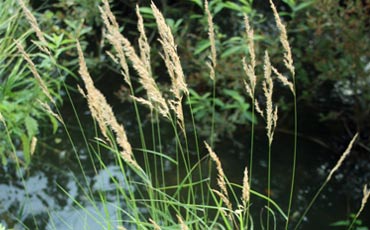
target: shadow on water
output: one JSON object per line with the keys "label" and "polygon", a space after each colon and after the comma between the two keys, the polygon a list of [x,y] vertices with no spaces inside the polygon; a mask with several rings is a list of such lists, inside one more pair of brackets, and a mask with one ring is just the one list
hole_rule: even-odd
{"label": "shadow on water", "polygon": [[[115,191],[116,184],[112,182],[112,176],[124,190],[135,189],[126,184],[120,169],[115,165],[114,158],[111,153],[102,150],[100,154],[106,167],[102,169],[94,168],[79,128],[66,107],[67,123],[70,128],[72,139],[75,143],[77,155],[73,150],[65,133],[61,132],[41,140],[32,164],[27,170],[16,170],[12,164],[1,168],[0,185],[0,221],[15,229],[35,229],[35,219],[40,229],[55,229],[59,230],[70,229],[104,229],[110,226],[114,228],[121,223],[116,223],[119,208],[125,209]],[[369,169],[369,163],[365,161],[358,163],[354,157],[350,157],[325,189],[310,212],[301,229],[341,229],[328,226],[337,220],[345,220],[352,213],[356,212],[361,201],[363,180],[362,170]],[[292,135],[283,133],[278,131],[274,139],[272,150],[272,180],[271,191],[267,191],[267,151],[265,135],[263,128],[256,133],[252,189],[265,194],[270,193],[272,198],[286,211],[288,203],[290,184],[292,145]],[[328,172],[335,163],[338,156],[328,149],[306,138],[299,138],[297,177],[295,199],[293,203],[293,218],[292,222],[296,221],[318,188],[325,179]],[[219,142],[215,147],[215,151],[221,159],[224,170],[230,181],[240,183],[242,180],[244,168],[248,164],[249,140],[248,131],[240,129],[233,138],[225,139]],[[133,140],[133,145],[139,146],[133,120],[133,112],[121,105],[123,111],[119,112],[119,117],[129,118],[124,121],[130,140]],[[260,213],[266,202],[252,196],[252,210],[257,230],[259,225]],[[80,118],[85,126],[90,128],[84,128],[85,132],[91,141],[94,136],[94,126],[89,117],[89,113],[81,112]],[[105,205],[98,202],[91,203],[86,193],[96,194],[102,191],[105,195]],[[365,210],[361,218],[366,226],[370,226],[369,210]],[[166,144],[165,148],[172,148],[173,136],[162,136]],[[282,220],[278,217],[278,226],[282,226]],[[85,175],[82,174],[79,162],[81,162]],[[76,205],[73,200],[80,202],[83,206]],[[166,168],[169,172],[177,170],[172,168]],[[86,107],[80,106],[81,111],[86,111]],[[171,182],[177,179],[167,176]],[[22,227],[22,222],[28,227]]]}

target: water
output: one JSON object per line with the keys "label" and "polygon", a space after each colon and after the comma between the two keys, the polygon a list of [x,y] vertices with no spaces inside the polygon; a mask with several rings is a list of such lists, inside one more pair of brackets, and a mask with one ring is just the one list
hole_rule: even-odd
{"label": "water", "polygon": [[[61,131],[54,136],[50,135],[41,141],[30,168],[16,172],[13,164],[0,168],[0,221],[15,229],[26,229],[21,223],[26,225],[31,229],[35,229],[33,216],[41,229],[107,229],[110,225],[114,230],[120,223],[116,223],[119,208],[125,208],[115,193],[115,185],[111,178],[117,180],[124,190],[135,189],[124,182],[124,177],[114,162],[114,158],[109,151],[101,151],[102,160],[107,166],[105,170],[94,169],[82,135],[73,118],[69,107],[64,110],[67,126],[72,127],[71,135],[76,147],[77,154],[74,153],[65,133]],[[364,157],[362,163],[356,161],[361,158],[361,154],[355,153],[355,157],[350,157],[324,190],[302,225],[302,229],[341,229],[327,226],[336,221],[346,219],[350,212],[355,212],[360,205],[362,185],[369,176],[369,170],[362,175],[364,169],[369,169],[369,162]],[[293,204],[293,214],[295,218],[299,216],[326,177],[328,172],[339,157],[330,150],[304,136],[299,139],[296,191],[296,195]],[[272,149],[272,174],[271,197],[280,205],[283,210],[287,209],[290,184],[291,162],[293,136],[277,130]],[[224,170],[230,181],[240,183],[242,180],[244,168],[248,163],[249,141],[248,131],[241,126],[234,138],[224,139],[215,145],[215,151],[221,159]],[[267,155],[266,140],[263,127],[259,127],[256,131],[255,153],[252,188],[266,195],[267,189]],[[84,106],[80,105],[80,115],[87,137],[91,141],[94,135],[94,127]],[[262,207],[266,205],[264,201],[252,196],[252,211],[256,226],[258,226],[259,214]],[[138,135],[135,131],[135,121],[124,120],[130,140],[134,140],[133,145],[138,146]],[[92,203],[84,191],[89,191],[93,194],[103,191],[107,196],[104,206],[99,202]],[[133,111],[129,110],[125,105],[122,110],[117,110],[120,117],[133,118]],[[171,149],[173,137],[164,130],[165,149]],[[366,226],[370,226],[369,208],[360,216]],[[80,168],[80,163],[84,169],[86,175],[82,175]],[[73,200],[83,203],[83,207],[79,207]],[[169,175],[176,169],[168,167]],[[280,227],[282,218],[277,219]],[[168,178],[174,182],[176,178]]]}

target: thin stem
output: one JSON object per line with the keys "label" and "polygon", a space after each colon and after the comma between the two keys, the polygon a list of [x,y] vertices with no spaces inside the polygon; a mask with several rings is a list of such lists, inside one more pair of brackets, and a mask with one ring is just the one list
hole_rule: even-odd
{"label": "thin stem", "polygon": [[211,134],[210,139],[211,137],[210,143],[212,149],[214,146],[214,137],[215,121],[215,109],[216,103],[215,105],[216,89],[216,79],[213,79],[212,100],[212,112],[211,129]]}
{"label": "thin stem", "polygon": [[302,215],[301,216],[299,220],[294,228],[294,230],[298,229],[299,226],[310,209],[314,203],[321,192],[328,182],[326,179],[325,181],[321,186],[312,199]]}
{"label": "thin stem", "polygon": [[[254,100],[254,96],[253,94],[252,103],[252,120],[251,129],[250,148],[250,152],[249,167],[248,171],[249,175],[249,183],[250,189],[252,189],[252,185],[253,163],[254,143],[254,131],[255,125],[254,127],[255,113],[255,107]],[[247,203],[247,212],[246,218],[247,218],[246,222],[246,226],[248,226],[249,223],[250,209],[251,198],[250,197]]]}
{"label": "thin stem", "polygon": [[[290,191],[288,208],[287,215],[288,217],[286,222],[285,229],[288,230],[289,223],[289,219],[291,210],[292,203],[294,191],[295,181],[296,169],[297,149],[297,140],[298,134],[297,130],[298,128],[298,124],[297,119],[298,121],[297,110],[297,102],[296,93],[293,94],[294,106],[294,137],[293,156],[292,172],[291,179],[291,186]],[[296,85],[294,76],[293,78],[293,82],[294,92],[296,92]]]}
{"label": "thin stem", "polygon": [[[268,176],[267,193],[268,200],[267,205],[267,209],[270,209],[270,199],[271,179],[271,144],[269,141],[268,152]],[[267,211],[267,222],[266,229],[269,230],[269,211]]]}

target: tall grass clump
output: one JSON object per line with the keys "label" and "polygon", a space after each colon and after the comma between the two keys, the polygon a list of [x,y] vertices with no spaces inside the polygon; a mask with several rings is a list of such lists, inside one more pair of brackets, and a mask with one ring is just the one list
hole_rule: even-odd
{"label": "tall grass clump", "polygon": [[[89,110],[94,121],[95,135],[92,144],[84,134],[84,124],[78,123],[84,138],[95,173],[99,170],[107,169],[107,165],[103,159],[103,153],[110,153],[123,178],[123,182],[111,175],[115,188],[114,192],[116,196],[114,207],[117,211],[116,216],[110,216],[106,192],[93,193],[85,173],[83,181],[78,181],[79,188],[85,197],[84,201],[77,200],[62,187],[59,188],[80,208],[93,218],[97,218],[84,206],[87,202],[97,210],[102,203],[104,211],[102,215],[104,220],[114,219],[114,222],[105,221],[97,223],[104,229],[249,229],[259,228],[264,229],[290,228],[292,205],[295,199],[294,193],[297,155],[297,111],[295,77],[292,53],[285,28],[272,1],[270,3],[280,35],[280,40],[284,51],[283,64],[291,77],[286,77],[271,61],[268,51],[264,52],[261,69],[262,74],[257,72],[258,60],[255,50],[254,33],[247,15],[244,16],[249,52],[249,57],[244,57],[240,64],[243,68],[246,76],[244,83],[246,91],[252,102],[253,121],[257,115],[264,120],[267,138],[267,195],[253,188],[254,125],[252,122],[248,165],[244,165],[243,181],[230,181],[223,168],[214,139],[214,125],[215,103],[213,107],[212,124],[209,143],[198,138],[192,106],[189,102],[189,91],[175,39],[168,24],[156,5],[152,2],[150,8],[156,23],[159,37],[161,63],[166,69],[170,85],[167,89],[159,85],[156,72],[152,70],[151,49],[146,33],[143,18],[137,5],[137,12],[139,37],[137,41],[131,41],[123,34],[107,0],[102,0],[102,4],[99,8],[106,33],[105,38],[111,48],[108,54],[116,65],[120,68],[123,80],[129,89],[136,121],[135,127],[139,134],[139,144],[132,145],[124,124],[120,124],[106,98],[95,84],[88,68],[80,41],[74,41],[77,48],[79,70],[82,86],[78,86],[79,93],[86,99]],[[273,97],[276,81],[286,85],[293,95],[294,107],[294,131],[291,182],[288,204],[286,211],[270,197],[271,190],[273,143],[275,131],[278,124],[278,109]],[[32,60],[19,43],[16,43],[19,51],[31,70],[45,96],[44,106],[48,112],[58,119],[68,132],[59,112],[54,113],[48,104],[58,107]],[[204,6],[209,28],[208,31],[211,48],[210,62],[204,64],[209,67],[210,78],[213,82],[213,102],[216,97],[216,75],[217,58],[213,20],[206,0]],[[323,189],[348,155],[358,135],[356,135],[349,145],[295,225],[295,229],[299,228],[302,221]],[[53,53],[45,45],[46,41],[34,18],[20,0],[25,15],[36,33],[39,40],[35,44],[45,55],[53,57]],[[169,150],[163,148],[163,144],[168,141],[161,138],[164,131],[171,133],[174,138],[173,148]],[[143,117],[146,111],[150,114],[149,133],[144,126]],[[365,186],[362,205],[356,217],[360,214],[369,196],[369,192]],[[260,212],[253,204],[258,200],[265,204]],[[168,176],[168,167],[176,169],[172,181]],[[264,96],[258,97],[258,86]],[[82,173],[88,170],[80,163]],[[5,122],[0,112],[0,122]],[[126,190],[122,183],[130,187]],[[69,139],[74,147],[73,139]]]}

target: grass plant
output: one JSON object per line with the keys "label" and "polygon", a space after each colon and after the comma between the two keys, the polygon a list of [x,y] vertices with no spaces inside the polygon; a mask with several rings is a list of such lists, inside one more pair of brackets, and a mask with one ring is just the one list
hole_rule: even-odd
{"label": "grass plant", "polygon": [[[284,52],[283,62],[291,77],[291,81],[274,67],[266,50],[263,61],[262,88],[264,97],[262,101],[257,100],[256,89],[260,82],[255,71],[257,64],[253,31],[245,14],[246,33],[248,38],[249,58],[244,58],[240,64],[244,69],[247,78],[244,82],[246,91],[252,102],[252,120],[259,114],[265,121],[268,144],[267,161],[267,194],[254,190],[253,183],[254,126],[252,121],[250,144],[249,163],[245,167],[242,181],[232,182],[225,173],[220,158],[216,153],[217,149],[214,138],[214,123],[216,88],[216,73],[217,57],[212,16],[205,1],[205,13],[208,21],[211,52],[209,65],[210,77],[213,82],[212,95],[213,99],[212,126],[210,136],[210,143],[201,141],[197,133],[193,111],[186,79],[173,35],[163,15],[152,2],[151,9],[157,25],[161,50],[162,63],[166,68],[170,85],[167,90],[162,90],[151,67],[151,49],[145,32],[144,21],[137,6],[138,28],[139,34],[137,50],[128,38],[124,36],[107,0],[102,0],[102,4],[99,8],[106,31],[105,38],[114,51],[108,53],[116,65],[120,66],[123,80],[129,88],[141,146],[133,146],[123,124],[120,124],[104,95],[97,89],[88,69],[80,41],[76,41],[79,64],[79,73],[84,87],[78,87],[79,92],[86,100],[94,122],[95,136],[92,143],[84,132],[84,124],[78,122],[95,174],[101,170],[108,170],[103,154],[110,153],[122,178],[118,179],[113,175],[109,175],[114,187],[113,191],[115,195],[114,206],[116,214],[112,216],[108,199],[111,191],[100,190],[96,192],[90,187],[86,168],[79,162],[84,179],[75,178],[84,197],[84,201],[76,199],[62,186],[59,187],[72,202],[104,229],[232,229],[254,229],[259,227],[266,229],[291,228],[290,218],[294,194],[297,154],[297,112],[295,74],[292,55],[285,28],[272,1],[270,2],[280,34],[280,39]],[[287,212],[270,197],[273,156],[273,138],[278,119],[278,107],[273,103],[274,81],[279,81],[292,92],[294,100],[294,124],[293,157],[290,192]],[[20,43],[16,43],[19,51],[27,62],[45,97],[43,104],[48,114],[60,121],[68,134],[68,129],[48,88],[39,74],[36,66]],[[333,168],[294,227],[298,230],[302,221],[319,195],[350,152],[358,135],[356,134],[338,162]],[[53,57],[46,40],[35,19],[22,1],[18,0],[27,19],[35,32],[39,41],[35,43],[43,54]],[[162,137],[163,128],[168,126],[174,138],[174,146],[172,152],[162,147],[165,141]],[[259,213],[253,206],[253,202],[259,199],[266,203],[259,221],[253,213]],[[145,132],[143,113],[146,109],[150,112],[150,132]],[[167,166],[175,169],[175,181],[167,179]],[[361,213],[369,196],[369,192],[365,186],[363,203],[356,217]],[[138,84],[143,90],[139,93],[135,88]],[[5,124],[4,120],[0,112],[0,121]],[[71,143],[75,147],[73,139],[68,135]],[[67,87],[66,92],[73,104]],[[78,152],[74,147],[77,160]],[[91,211],[86,205],[92,206]]]}

